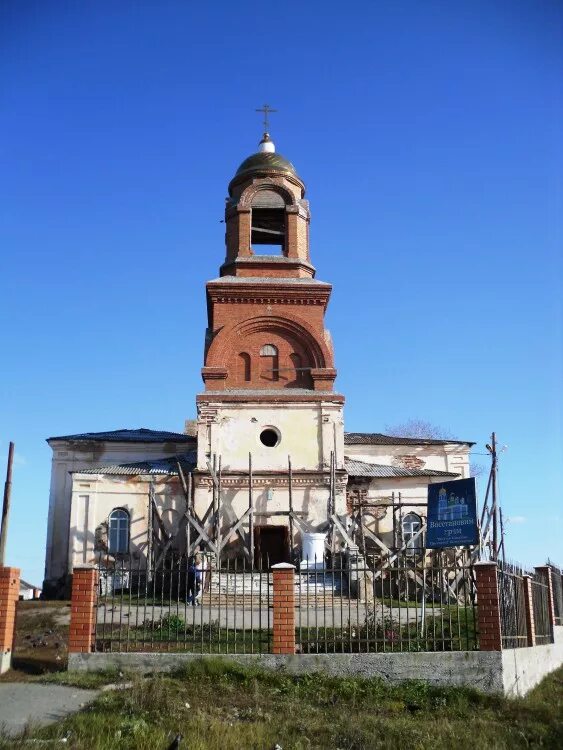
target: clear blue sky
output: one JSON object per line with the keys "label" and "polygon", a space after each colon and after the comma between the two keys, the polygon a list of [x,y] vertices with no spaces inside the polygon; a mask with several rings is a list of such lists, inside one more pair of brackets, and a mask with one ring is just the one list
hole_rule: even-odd
{"label": "clear blue sky", "polygon": [[222,215],[227,184],[241,160],[254,151],[262,129],[254,109],[266,101],[278,109],[270,128],[279,151],[292,161],[307,184],[312,211],[312,256],[320,278],[335,283],[327,320],[335,343],[338,388],[347,396],[346,427],[349,431],[376,431],[411,418],[426,419],[476,443],[481,454],[493,428],[509,449],[502,455],[500,487],[505,515],[512,517],[507,542],[510,557],[539,565],[547,555],[562,560],[562,165],[563,5],[555,0],[430,2],[215,3],[157,0],[83,3],[5,0],[0,7],[0,211],[1,290],[0,447],[3,475],[9,439],[17,448],[8,558],[32,582],[42,581],[51,456],[45,438],[52,435],[140,426],[177,430],[195,413],[206,320],[204,282],[216,276],[224,255]]}

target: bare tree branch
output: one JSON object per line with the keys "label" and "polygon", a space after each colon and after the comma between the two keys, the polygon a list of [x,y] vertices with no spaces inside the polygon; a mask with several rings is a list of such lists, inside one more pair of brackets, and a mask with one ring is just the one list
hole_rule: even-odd
{"label": "bare tree branch", "polygon": [[386,425],[385,429],[387,435],[395,437],[406,437],[426,439],[451,440],[457,439],[450,431],[420,419],[412,419],[402,423],[392,426]]}
{"label": "bare tree branch", "polygon": [[[421,419],[412,419],[402,423],[392,426],[386,425],[385,429],[387,435],[395,437],[405,437],[425,439],[448,440],[454,440],[457,438],[448,430]],[[475,477],[481,476],[485,470],[484,466],[478,463],[471,462],[470,467],[470,476]]]}
{"label": "bare tree branch", "polygon": [[485,468],[482,464],[471,462],[470,465],[470,476],[477,478],[481,476],[485,472]]}

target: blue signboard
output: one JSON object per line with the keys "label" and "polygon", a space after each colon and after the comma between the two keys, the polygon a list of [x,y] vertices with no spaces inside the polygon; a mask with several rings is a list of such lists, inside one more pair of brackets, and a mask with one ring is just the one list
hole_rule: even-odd
{"label": "blue signboard", "polygon": [[476,502],[475,478],[465,479],[435,483],[428,486],[428,517],[426,539],[426,548],[437,548],[473,545],[478,544],[478,532]]}

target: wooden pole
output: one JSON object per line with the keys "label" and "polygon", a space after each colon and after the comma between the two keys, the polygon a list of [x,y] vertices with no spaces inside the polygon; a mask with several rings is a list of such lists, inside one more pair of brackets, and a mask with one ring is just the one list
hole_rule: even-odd
{"label": "wooden pole", "polygon": [[252,455],[249,451],[249,485],[248,489],[249,495],[249,537],[250,561],[251,565],[254,565],[254,526],[253,503],[253,490],[252,483],[253,485],[252,466]]}
{"label": "wooden pole", "polygon": [[191,552],[190,548],[192,545],[192,526],[190,522],[190,512],[189,510],[185,512],[187,516],[186,531],[186,558],[190,557]]}
{"label": "wooden pole", "polygon": [[337,450],[336,429],[336,425],[337,424],[333,423],[333,479],[332,483],[333,491],[333,502],[332,513],[336,513],[336,481],[337,459]]}
{"label": "wooden pole", "polygon": [[187,495],[186,499],[187,503],[187,507],[190,512],[193,510],[193,472],[189,472],[188,476],[187,485]]}
{"label": "wooden pole", "polygon": [[490,470],[488,481],[483,506],[481,514],[481,518],[480,523],[482,528],[484,522],[487,508],[487,504],[489,496],[492,480],[492,469]]}
{"label": "wooden pole", "polygon": [[213,473],[212,480],[213,492],[212,496],[213,506],[213,531],[214,537],[213,541],[216,542],[216,523],[217,501],[217,457],[216,453],[213,453]]}
{"label": "wooden pole", "polygon": [[[330,470],[330,517],[335,514],[335,471],[336,455],[334,450],[331,451]],[[336,549],[335,545],[336,541],[336,536],[334,523],[331,523],[330,530],[330,542],[331,564],[334,568],[334,561]]]}
{"label": "wooden pole", "polygon": [[393,552],[398,548],[397,541],[396,517],[395,498],[395,494],[393,490],[392,495],[392,506],[393,528]]}
{"label": "wooden pole", "polygon": [[496,435],[493,431],[491,438],[492,476],[492,503],[493,507],[492,511],[493,515],[492,521],[493,525],[493,549],[492,560],[497,560],[499,546],[498,543],[498,517],[497,494],[497,462],[496,439]]}
{"label": "wooden pole", "polygon": [[[152,557],[153,535],[153,498],[154,486],[152,480],[149,486],[148,500],[147,531],[147,567],[150,572],[152,569]],[[151,574],[149,571],[149,580],[153,579]]]}
{"label": "wooden pole", "polygon": [[8,527],[12,479],[12,473],[14,450],[14,443],[10,441],[9,446],[6,478],[4,490],[2,516],[0,530],[0,566],[3,566],[5,562],[5,554],[7,542]]}
{"label": "wooden pole", "polygon": [[365,523],[363,506],[360,503],[359,513],[360,525],[360,529],[362,544],[362,551],[365,557],[367,552],[366,547]]}
{"label": "wooden pole", "polygon": [[186,538],[186,554],[188,557],[192,554],[191,545],[191,521],[193,509],[193,495],[194,489],[193,472],[189,472],[188,476],[186,501],[187,505],[187,515]]}
{"label": "wooden pole", "polygon": [[288,455],[288,485],[289,507],[289,519],[290,541],[290,560],[293,561],[294,557],[294,533],[293,510],[293,498],[292,475],[292,469],[291,456]]}
{"label": "wooden pole", "polygon": [[334,514],[336,511],[336,453],[337,452],[333,451],[332,464],[332,513]]}
{"label": "wooden pole", "polygon": [[219,455],[218,470],[218,477],[217,500],[217,535],[216,533],[217,541],[217,558],[216,562],[218,567],[220,564],[220,557],[222,544],[221,529],[221,503],[222,481],[222,457]]}

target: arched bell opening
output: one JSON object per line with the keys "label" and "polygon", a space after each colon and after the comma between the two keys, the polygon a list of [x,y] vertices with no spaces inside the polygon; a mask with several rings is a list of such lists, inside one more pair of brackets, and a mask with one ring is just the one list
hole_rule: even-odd
{"label": "arched bell opening", "polygon": [[250,241],[252,252],[256,255],[280,255],[287,256],[287,222],[286,203],[282,195],[275,190],[258,190],[251,201],[251,214]]}

